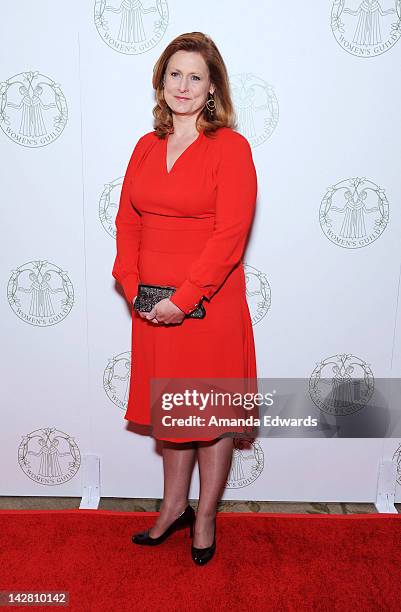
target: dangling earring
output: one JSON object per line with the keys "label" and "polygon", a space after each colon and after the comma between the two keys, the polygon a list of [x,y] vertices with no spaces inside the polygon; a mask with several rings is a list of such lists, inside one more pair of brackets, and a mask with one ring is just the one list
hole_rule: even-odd
{"label": "dangling earring", "polygon": [[213,118],[213,116],[214,112],[216,108],[216,106],[213,94],[211,93],[208,94],[211,96],[207,101],[205,106],[209,111]]}

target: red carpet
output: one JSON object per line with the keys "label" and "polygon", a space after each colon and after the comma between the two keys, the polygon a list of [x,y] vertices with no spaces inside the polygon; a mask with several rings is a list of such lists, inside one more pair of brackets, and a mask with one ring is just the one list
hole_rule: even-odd
{"label": "red carpet", "polygon": [[196,567],[190,556],[190,542],[188,530],[176,533],[158,547],[142,548],[131,543],[131,534],[151,525],[157,513],[133,513],[90,510],[30,511],[0,511],[0,537],[1,549],[0,590],[64,590],[70,593],[70,607],[12,607],[13,610],[64,610],[81,612],[170,611],[208,610],[252,612],[322,611],[395,612],[400,610],[401,590],[401,515],[384,514],[334,515],[219,513],[217,521],[217,550],[215,558],[205,567]]}

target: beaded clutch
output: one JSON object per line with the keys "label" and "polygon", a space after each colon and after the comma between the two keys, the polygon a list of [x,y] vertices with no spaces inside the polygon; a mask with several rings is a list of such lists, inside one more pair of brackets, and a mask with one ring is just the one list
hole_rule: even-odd
{"label": "beaded clutch", "polygon": [[[134,309],[143,312],[150,312],[155,305],[162,299],[170,297],[176,291],[176,287],[170,286],[165,286],[146,284],[138,284],[138,294],[134,303]],[[188,314],[184,315],[188,318],[196,318],[201,319],[205,317],[206,313],[204,306],[200,303],[195,309]]]}

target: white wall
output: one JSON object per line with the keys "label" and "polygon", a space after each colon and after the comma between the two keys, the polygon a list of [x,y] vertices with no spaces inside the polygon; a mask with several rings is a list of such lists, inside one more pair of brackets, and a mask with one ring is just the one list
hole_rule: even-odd
{"label": "white wall", "polygon": [[[1,450],[3,495],[82,495],[82,456],[88,452],[100,455],[103,496],[154,497],[162,496],[162,467],[153,440],[133,433],[124,419],[126,382],[112,378],[115,392],[107,386],[111,375],[124,376],[129,365],[131,322],[126,304],[114,287],[111,269],[115,254],[113,226],[123,174],[136,140],[152,128],[153,91],[151,85],[152,67],[168,42],[182,32],[203,31],[214,39],[226,61],[241,132],[251,141],[259,186],[257,214],[246,256],[248,301],[254,326],[259,377],[299,377],[308,382],[319,362],[345,353],[357,357],[360,372],[371,371],[371,378],[401,377],[400,239],[399,110],[401,87],[397,76],[401,50],[399,17],[396,13],[368,17],[344,12],[338,18],[338,3],[250,3],[206,0],[198,6],[181,1],[144,1],[141,5],[157,9],[143,16],[145,43],[121,45],[118,40],[122,14],[105,10],[101,19],[102,2],[23,1],[7,4],[3,11],[0,80],[1,111],[0,132],[3,237],[1,268],[3,295],[0,305],[3,324],[3,440]],[[283,500],[367,501],[375,500],[378,463],[386,456],[400,467],[397,495],[401,502],[401,438],[336,439],[331,430],[321,439],[259,438],[250,450],[235,452],[235,465],[243,470],[243,481],[231,474],[225,494],[226,499]],[[346,191],[358,177],[365,182],[354,190],[352,203],[381,210],[354,213],[363,238],[340,236],[356,229],[345,225],[346,214],[330,209],[327,217],[321,217],[329,194],[334,207],[344,208]],[[359,0],[347,0],[344,9],[358,10]],[[382,0],[383,12],[394,7],[394,1]],[[198,482],[195,472],[191,495],[197,496]],[[121,0],[107,0],[108,5],[118,9]],[[322,416],[311,401],[315,416]]]}

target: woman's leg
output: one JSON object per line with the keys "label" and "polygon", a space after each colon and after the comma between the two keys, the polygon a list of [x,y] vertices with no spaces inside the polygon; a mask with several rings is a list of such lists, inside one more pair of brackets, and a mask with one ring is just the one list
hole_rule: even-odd
{"label": "woman's leg", "polygon": [[159,537],[169,526],[185,509],[188,504],[188,493],[196,452],[196,445],[193,443],[170,443],[163,440],[163,456],[164,488],[163,501],[160,509],[160,513],[154,525],[150,530],[150,535],[153,539]]}
{"label": "woman's leg", "polygon": [[216,514],[218,502],[222,496],[228,475],[232,458],[233,440],[231,437],[224,437],[211,442],[198,442],[198,457],[200,480],[200,488],[199,501],[194,532],[193,547],[202,548],[211,546],[213,541],[214,527],[214,519]]}

